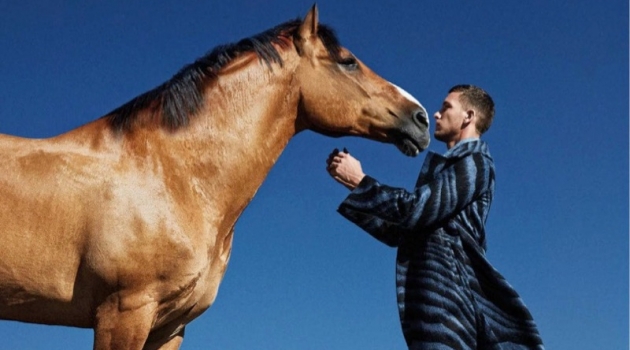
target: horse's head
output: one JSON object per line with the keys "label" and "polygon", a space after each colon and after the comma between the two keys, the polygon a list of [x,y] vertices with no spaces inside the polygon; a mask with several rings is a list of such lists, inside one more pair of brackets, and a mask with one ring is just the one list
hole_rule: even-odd
{"label": "horse's head", "polygon": [[414,156],[426,148],[430,140],[428,115],[423,106],[407,92],[377,75],[359,60],[347,49],[339,45],[333,33],[327,27],[318,25],[318,11],[314,5],[301,24],[294,37],[294,44],[298,52],[300,61],[296,71],[296,78],[300,87],[300,103],[297,124],[297,130],[308,129],[333,137],[348,135],[353,135],[395,144],[405,155]]}

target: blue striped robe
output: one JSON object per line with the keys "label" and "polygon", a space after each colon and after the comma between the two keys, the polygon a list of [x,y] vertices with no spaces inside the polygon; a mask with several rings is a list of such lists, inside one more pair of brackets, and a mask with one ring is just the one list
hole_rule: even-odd
{"label": "blue striped robe", "polygon": [[486,143],[478,139],[467,139],[454,146],[443,156],[431,152],[427,154],[414,191],[385,186],[367,175],[340,205],[339,212],[380,241],[392,247],[398,247],[396,263],[396,279],[399,314],[405,338],[409,349],[543,349],[542,342],[531,315],[518,294],[485,258],[485,224],[493,197],[495,176],[493,162]]}

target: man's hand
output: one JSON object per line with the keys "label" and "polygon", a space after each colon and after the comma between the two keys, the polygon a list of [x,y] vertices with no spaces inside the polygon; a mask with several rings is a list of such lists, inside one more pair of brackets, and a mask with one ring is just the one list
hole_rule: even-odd
{"label": "man's hand", "polygon": [[352,156],[344,149],[344,152],[339,152],[336,148],[329,156],[326,162],[327,166],[327,170],[333,179],[342,184],[349,189],[352,190],[359,184],[365,175],[362,170],[360,162]]}

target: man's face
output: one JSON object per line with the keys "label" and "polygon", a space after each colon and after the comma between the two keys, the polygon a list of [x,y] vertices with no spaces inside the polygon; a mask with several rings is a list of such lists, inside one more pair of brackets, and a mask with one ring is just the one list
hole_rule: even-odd
{"label": "man's face", "polygon": [[461,92],[453,92],[448,94],[443,102],[440,110],[434,114],[435,122],[435,128],[434,137],[438,140],[446,143],[450,143],[459,141],[462,128],[464,125],[464,120],[467,116],[467,112],[463,107],[459,99]]}

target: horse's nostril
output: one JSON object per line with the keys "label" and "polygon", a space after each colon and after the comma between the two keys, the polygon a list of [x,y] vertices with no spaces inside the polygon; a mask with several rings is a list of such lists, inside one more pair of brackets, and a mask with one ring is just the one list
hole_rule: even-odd
{"label": "horse's nostril", "polygon": [[422,108],[417,110],[413,113],[413,119],[421,125],[428,126],[428,119],[427,112],[423,109]]}

